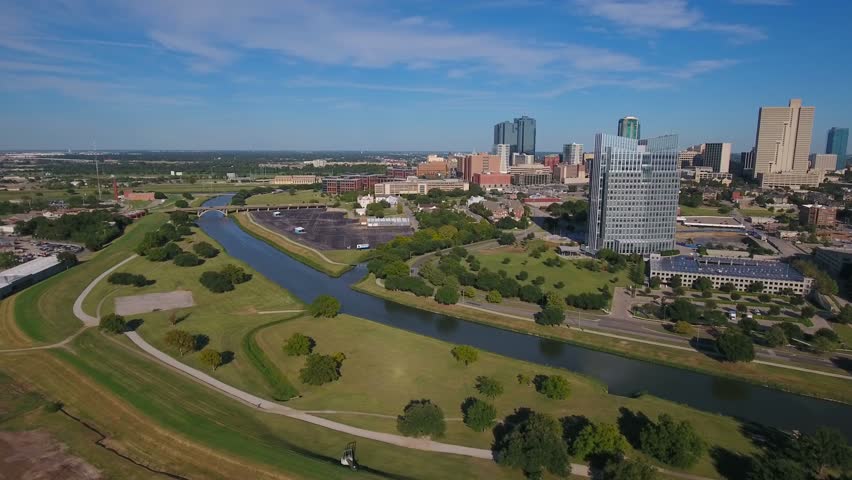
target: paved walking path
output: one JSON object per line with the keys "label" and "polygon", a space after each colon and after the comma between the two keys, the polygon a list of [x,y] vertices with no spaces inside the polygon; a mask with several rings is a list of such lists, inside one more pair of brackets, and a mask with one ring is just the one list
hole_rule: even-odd
{"label": "paved walking path", "polygon": [[263,311],[257,311],[256,313],[261,315],[266,314],[271,314],[292,313],[298,313],[306,311],[303,309],[293,309],[291,310],[285,310]]}
{"label": "paved walking path", "polygon": [[295,241],[278,232],[274,231],[255,221],[250,212],[246,212],[247,217],[252,224],[270,233],[279,237],[288,242],[308,250],[316,254],[325,261],[331,264],[343,266],[348,266],[351,264],[338,262],[331,259],[326,256],[320,251],[304,244]]}
{"label": "paved walking path", "polygon": [[93,280],[81,293],[75,301],[73,307],[73,312],[76,317],[82,321],[85,326],[97,326],[99,323],[99,319],[84,312],[82,306],[85,299],[88,295],[100,281],[114,271],[137,257],[139,255],[134,254],[105,271]]}

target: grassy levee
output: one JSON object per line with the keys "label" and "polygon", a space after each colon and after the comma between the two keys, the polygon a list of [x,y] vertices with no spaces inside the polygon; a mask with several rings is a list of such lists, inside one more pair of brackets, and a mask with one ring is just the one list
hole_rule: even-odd
{"label": "grassy levee", "polygon": [[72,313],[71,308],[76,298],[94,277],[127,257],[146,232],[156,229],[167,217],[163,214],[153,214],[142,218],[128,227],[122,236],[81,264],[58,274],[23,291],[16,296],[14,302],[14,314],[17,327],[36,343],[49,343],[56,342],[68,337],[83,325]]}
{"label": "grassy levee", "polygon": [[251,363],[263,377],[269,388],[271,397],[275,400],[283,401],[288,400],[298,395],[298,391],[289,380],[285,377],[274,363],[269,358],[261,347],[257,344],[256,334],[261,330],[286,320],[278,320],[258,326],[248,332],[243,336],[242,343],[242,351]]}
{"label": "grassy levee", "polygon": [[732,378],[785,391],[852,404],[852,389],[848,380],[765,365],[721,362],[701,354],[605,337],[573,328],[541,326],[531,321],[525,321],[455,305],[442,305],[429,298],[417,297],[411,293],[387,290],[376,284],[375,277],[371,274],[351,287],[357,291],[405,305],[518,332],[562,341],[622,356],[723,377]]}
{"label": "grassy levee", "polygon": [[337,459],[348,442],[357,439],[359,461],[366,467],[356,475],[360,478],[420,478],[427,479],[472,478],[517,479],[520,472],[502,468],[490,461],[410,450],[342,434],[296,420],[255,410],[193,381],[151,360],[123,337],[108,337],[92,329],[74,340],[71,350],[29,353],[24,356],[0,356],[0,370],[7,371],[17,380],[34,386],[47,397],[62,400],[70,411],[107,432],[110,444],[160,469],[191,478],[282,478],[337,479],[351,478],[353,473],[340,466]]}
{"label": "grassy levee", "polygon": [[[740,424],[732,418],[700,411],[648,395],[632,398],[608,394],[604,385],[598,381],[566,370],[525,362],[481,351],[477,361],[467,366],[455,361],[451,355],[452,344],[349,315],[329,319],[306,316],[270,325],[257,340],[274,364],[289,378],[297,380],[306,358],[289,356],[280,348],[291,335],[298,332],[313,338],[316,343],[314,351],[322,354],[345,353],[340,379],[319,387],[298,383],[301,395],[288,402],[289,406],[305,410],[327,410],[343,412],[319,414],[328,418],[373,430],[396,433],[396,417],[410,400],[427,398],[440,406],[448,419],[446,436],[441,440],[451,443],[489,449],[495,439],[491,431],[475,432],[458,420],[462,417],[461,404],[469,397],[485,398],[475,390],[476,376],[494,377],[504,385],[504,393],[489,401],[496,406],[499,420],[523,407],[561,418],[577,415],[586,417],[592,421],[616,424],[621,409],[642,413],[655,420],[662,412],[692,423],[709,446],[719,446],[748,456],[756,449],[740,431]],[[572,393],[567,400],[552,400],[537,392],[533,386],[517,383],[518,373],[533,379],[536,375],[561,375],[568,379]],[[705,454],[698,464],[689,469],[690,473],[714,477],[718,475],[709,454]],[[559,348],[560,343],[542,339],[542,348]],[[389,418],[345,413],[347,411],[385,415]],[[629,456],[642,455],[631,450]]]}
{"label": "grassy levee", "polygon": [[352,269],[357,261],[346,265],[337,265],[330,263],[323,259],[314,252],[295,242],[283,239],[279,236],[270,233],[256,226],[247,218],[245,213],[230,215],[235,224],[239,226],[244,232],[253,237],[270,245],[283,253],[312,268],[333,277],[339,277],[344,273]]}

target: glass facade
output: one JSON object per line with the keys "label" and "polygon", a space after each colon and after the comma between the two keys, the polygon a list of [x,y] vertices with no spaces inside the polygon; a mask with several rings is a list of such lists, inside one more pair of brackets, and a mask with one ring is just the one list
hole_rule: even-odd
{"label": "glass facade", "polygon": [[618,125],[618,136],[639,140],[641,137],[639,120],[635,117],[626,117],[619,120]]}
{"label": "glass facade", "polygon": [[587,248],[593,252],[607,247],[621,254],[637,253],[648,254],[674,248],[676,220],[680,182],[678,167],[678,135],[673,135],[638,141],[631,138],[597,133],[595,141],[595,156],[590,173],[590,208],[588,221]]}
{"label": "glass facade", "polygon": [[514,125],[517,137],[516,143],[517,145],[517,152],[530,155],[535,155],[536,149],[536,123],[535,119],[523,115],[522,117],[514,119]]}
{"label": "glass facade", "polygon": [[847,150],[849,130],[848,128],[844,128],[832,127],[828,133],[826,151],[827,154],[837,154],[837,160],[836,169],[839,170],[845,169],[847,165]]}

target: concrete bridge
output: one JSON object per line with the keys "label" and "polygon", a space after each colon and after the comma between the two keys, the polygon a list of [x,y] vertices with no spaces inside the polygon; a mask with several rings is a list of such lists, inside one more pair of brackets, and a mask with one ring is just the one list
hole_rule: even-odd
{"label": "concrete bridge", "polygon": [[327,204],[319,204],[310,203],[306,204],[272,205],[229,205],[213,207],[200,207],[176,208],[166,211],[168,212],[181,211],[199,216],[199,217],[207,213],[214,211],[222,212],[226,217],[231,213],[259,211],[272,211],[295,210],[312,209],[316,210],[329,208]]}

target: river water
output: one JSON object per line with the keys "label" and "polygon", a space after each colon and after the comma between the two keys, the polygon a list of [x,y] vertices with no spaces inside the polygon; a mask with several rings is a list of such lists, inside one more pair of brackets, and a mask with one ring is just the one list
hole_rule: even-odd
{"label": "river water", "polygon": [[[840,429],[848,438],[852,438],[852,407],[842,404],[784,392],[747,383],[622,357],[561,342],[513,332],[408,307],[354,291],[349,285],[359,282],[367,272],[363,264],[338,278],[332,278],[301,263],[245,233],[228,218],[218,213],[212,212],[199,217],[197,224],[209,235],[222,245],[229,254],[247,263],[260,273],[307,303],[320,294],[331,294],[341,302],[343,312],[452,343],[472,345],[483,350],[534,363],[564,368],[599,380],[606,384],[610,393],[628,396],[640,391],[702,410],[714,412],[786,430],[811,431],[820,426],[829,426]],[[227,205],[231,196],[223,195],[209,200],[204,206]]]}

